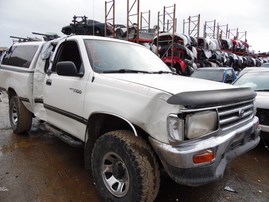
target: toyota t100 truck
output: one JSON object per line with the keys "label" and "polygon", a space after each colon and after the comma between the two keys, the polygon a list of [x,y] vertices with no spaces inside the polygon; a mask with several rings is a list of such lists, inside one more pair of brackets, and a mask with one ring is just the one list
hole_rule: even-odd
{"label": "toyota t100 truck", "polygon": [[221,178],[229,161],[255,147],[259,142],[259,123],[255,113],[254,101],[256,93],[248,88],[242,88],[220,83],[175,75],[156,55],[149,50],[137,44],[108,38],[92,36],[69,36],[47,42],[32,42],[16,43],[9,48],[3,57],[0,68],[0,90],[9,100],[9,109],[10,123],[15,134],[25,134],[30,130],[33,116],[60,131],[62,139],[74,146],[83,145],[85,153],[85,167],[91,170],[97,188],[104,200],[117,201],[153,201],[157,196],[160,184],[160,169],[164,169],[173,180],[183,185],[196,186],[212,182]]}

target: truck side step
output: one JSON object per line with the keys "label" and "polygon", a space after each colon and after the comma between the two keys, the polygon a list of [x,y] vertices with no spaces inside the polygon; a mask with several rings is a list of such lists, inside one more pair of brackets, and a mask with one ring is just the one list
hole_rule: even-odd
{"label": "truck side step", "polygon": [[71,135],[60,133],[59,134],[57,133],[55,134],[54,135],[66,143],[73,147],[78,148],[82,148],[84,147],[84,143],[80,140],[79,140],[76,138],[69,136]]}
{"label": "truck side step", "polygon": [[47,123],[46,124],[46,128],[52,132],[53,134],[54,135],[66,143],[73,147],[78,148],[83,148],[84,146],[84,142],[83,142],[75,137],[73,137],[70,135]]}

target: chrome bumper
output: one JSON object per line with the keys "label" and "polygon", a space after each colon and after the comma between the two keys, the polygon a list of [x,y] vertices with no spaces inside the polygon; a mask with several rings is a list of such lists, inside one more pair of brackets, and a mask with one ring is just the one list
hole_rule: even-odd
{"label": "chrome bumper", "polygon": [[[181,184],[196,186],[209,183],[210,182],[215,181],[223,176],[224,171],[226,167],[227,162],[240,155],[252,149],[257,146],[260,140],[259,136],[260,132],[259,122],[256,116],[252,121],[245,125],[225,134],[217,136],[212,136],[207,139],[205,139],[191,143],[191,142],[174,147],[168,144],[162,143],[152,138],[148,138],[154,150],[159,157],[164,167],[172,179]],[[193,163],[193,156],[209,149],[215,153],[215,158],[213,162],[198,164]]]}

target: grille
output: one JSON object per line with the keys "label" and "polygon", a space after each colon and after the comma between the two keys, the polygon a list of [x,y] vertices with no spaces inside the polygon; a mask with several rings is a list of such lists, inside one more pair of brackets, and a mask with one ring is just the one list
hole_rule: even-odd
{"label": "grille", "polygon": [[257,108],[257,114],[256,114],[259,118],[259,120],[260,124],[265,125],[269,125],[269,109],[263,109]]}
{"label": "grille", "polygon": [[249,119],[253,118],[254,114],[254,107],[253,100],[249,101],[241,103],[237,103],[233,105],[219,107],[218,110],[220,128],[224,130],[230,129],[231,128],[244,122],[249,120]]}

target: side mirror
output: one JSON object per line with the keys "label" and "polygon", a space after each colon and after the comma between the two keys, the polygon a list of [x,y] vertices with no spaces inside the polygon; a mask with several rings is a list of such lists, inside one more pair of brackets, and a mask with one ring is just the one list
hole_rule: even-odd
{"label": "side mirror", "polygon": [[75,65],[72,61],[61,61],[63,62],[58,62],[56,65],[56,71],[58,75],[65,76],[76,76],[78,75],[78,71]]}

